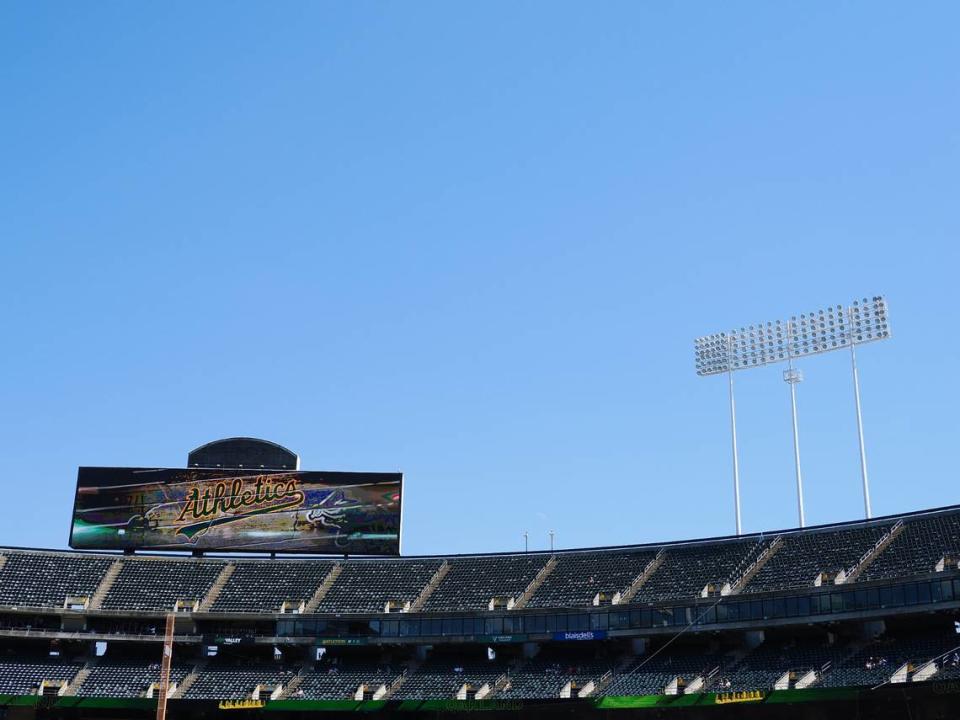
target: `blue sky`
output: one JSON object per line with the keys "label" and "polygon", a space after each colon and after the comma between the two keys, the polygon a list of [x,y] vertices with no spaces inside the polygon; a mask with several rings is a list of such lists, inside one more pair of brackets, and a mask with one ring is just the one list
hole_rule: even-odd
{"label": "blue sky", "polygon": [[[5,465],[0,544],[65,547],[77,465],[180,466],[190,448],[221,436],[260,435],[296,449],[308,469],[405,471],[405,553],[493,551],[546,545],[550,528],[563,548],[721,535],[733,529],[726,385],[693,374],[693,337],[880,292],[889,298],[894,338],[860,351],[865,426],[876,515],[960,502],[955,466],[960,340],[955,332],[960,194],[959,6],[955,3],[565,3],[557,2],[93,3],[7,2],[0,7],[0,302],[0,439]],[[804,360],[799,410],[808,523],[848,520],[862,515],[849,357],[842,353]],[[796,524],[788,394],[777,367],[738,375],[744,528],[752,531]]]}

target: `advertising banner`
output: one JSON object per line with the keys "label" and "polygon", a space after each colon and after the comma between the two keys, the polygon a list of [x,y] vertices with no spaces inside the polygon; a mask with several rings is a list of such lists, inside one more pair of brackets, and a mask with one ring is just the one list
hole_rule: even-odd
{"label": "advertising banner", "polygon": [[76,549],[176,550],[399,555],[402,474],[398,473],[369,473],[200,469],[80,468],[69,545]]}
{"label": "advertising banner", "polygon": [[553,634],[554,641],[588,641],[606,639],[606,631],[573,631],[571,632],[557,632]]}

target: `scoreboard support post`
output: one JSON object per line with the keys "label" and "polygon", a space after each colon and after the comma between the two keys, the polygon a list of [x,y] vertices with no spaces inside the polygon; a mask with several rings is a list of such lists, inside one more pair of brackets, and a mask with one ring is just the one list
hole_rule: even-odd
{"label": "scoreboard support post", "polygon": [[173,646],[173,642],[175,623],[175,615],[169,612],[166,617],[166,622],[163,647],[163,653],[161,663],[160,683],[158,695],[157,714],[156,716],[157,720],[165,720],[170,681]]}

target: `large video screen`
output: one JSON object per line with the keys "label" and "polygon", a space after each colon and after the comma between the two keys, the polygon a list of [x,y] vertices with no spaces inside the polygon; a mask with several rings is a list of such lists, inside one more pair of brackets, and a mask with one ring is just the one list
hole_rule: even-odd
{"label": "large video screen", "polygon": [[161,469],[80,467],[69,546],[78,549],[182,550],[370,555],[397,555],[400,549],[402,474],[394,473],[307,472],[218,469]]}

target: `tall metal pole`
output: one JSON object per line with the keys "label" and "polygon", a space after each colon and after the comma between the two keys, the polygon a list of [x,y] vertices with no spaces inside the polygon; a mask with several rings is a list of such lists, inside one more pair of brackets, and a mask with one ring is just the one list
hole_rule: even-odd
{"label": "tall metal pole", "polygon": [[850,345],[855,398],[856,413],[858,433],[861,470],[864,500],[865,516],[869,520],[872,516],[872,511],[869,490],[867,464],[862,422],[861,404],[858,373],[855,350],[856,345],[852,322],[852,311],[847,311],[851,322],[851,332]]}
{"label": "tall metal pole", "polygon": [[797,499],[799,526],[805,528],[805,518],[803,496],[802,474],[801,472],[799,442],[796,395],[796,386],[803,378],[801,371],[793,369],[792,358],[789,362],[789,369],[784,372],[784,380],[790,385],[794,452],[797,493]]}
{"label": "tall metal pole", "polygon": [[788,368],[783,374],[784,381],[790,386],[792,423],[794,453],[797,496],[798,518],[800,527],[805,527],[805,518],[803,496],[802,476],[800,458],[798,424],[796,394],[796,385],[803,381],[802,372],[794,368],[792,360],[791,340],[793,330],[792,321],[788,321],[787,328]]}
{"label": "tall metal pole", "polygon": [[731,356],[728,360],[729,393],[731,424],[734,488],[736,534],[742,535],[741,516],[739,470],[736,425],[736,413],[734,393],[733,368],[732,361],[732,339],[728,339],[728,355]]}

